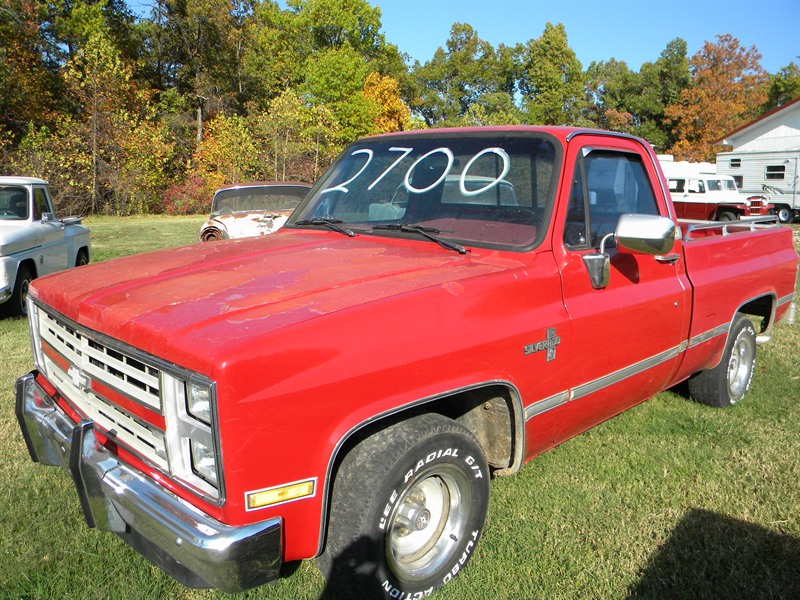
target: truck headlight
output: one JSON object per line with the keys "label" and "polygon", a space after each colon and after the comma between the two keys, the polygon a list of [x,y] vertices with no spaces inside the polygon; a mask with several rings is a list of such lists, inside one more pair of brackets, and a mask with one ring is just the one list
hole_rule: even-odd
{"label": "truck headlight", "polygon": [[206,384],[190,380],[186,385],[187,399],[187,409],[190,414],[205,423],[211,425],[211,398],[212,392],[211,387]]}
{"label": "truck headlight", "polygon": [[217,500],[221,499],[222,479],[222,470],[216,422],[216,399],[214,383],[195,373],[185,379],[163,371],[161,384],[166,430],[166,443],[170,474],[178,480]]}
{"label": "truck headlight", "polygon": [[214,449],[206,446],[203,442],[196,440],[191,440],[190,444],[192,465],[193,471],[214,486],[217,482],[217,474],[216,455]]}

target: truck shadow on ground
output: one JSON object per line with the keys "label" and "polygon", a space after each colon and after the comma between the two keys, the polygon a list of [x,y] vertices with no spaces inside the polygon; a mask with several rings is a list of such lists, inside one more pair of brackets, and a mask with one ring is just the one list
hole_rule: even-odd
{"label": "truck shadow on ground", "polygon": [[[685,514],[667,540],[647,561],[637,582],[627,590],[626,597],[638,600],[702,600],[763,599],[787,600],[800,598],[800,539],[720,514],[701,509],[691,509]],[[358,581],[331,581],[321,594],[318,600],[342,600],[348,598],[385,598],[373,569],[361,569],[357,574]],[[351,594],[345,590],[359,588],[374,590],[366,595],[362,592]],[[372,544],[368,539],[360,539],[355,544]],[[342,557],[335,560],[351,562]]]}
{"label": "truck shadow on ground", "polygon": [[789,599],[800,598],[800,539],[723,515],[700,509],[692,509],[685,514],[666,542],[648,561],[638,582],[628,590],[627,597],[637,599],[669,600],[680,599]]}

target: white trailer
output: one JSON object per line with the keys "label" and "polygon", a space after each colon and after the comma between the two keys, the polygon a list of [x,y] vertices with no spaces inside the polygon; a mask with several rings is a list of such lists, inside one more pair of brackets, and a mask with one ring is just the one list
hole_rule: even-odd
{"label": "white trailer", "polygon": [[748,197],[763,196],[774,205],[774,211],[780,221],[786,223],[800,216],[800,190],[798,190],[798,164],[800,160],[800,150],[796,149],[790,150],[746,151],[732,151],[717,154],[716,173],[729,175],[734,178],[741,193]]}

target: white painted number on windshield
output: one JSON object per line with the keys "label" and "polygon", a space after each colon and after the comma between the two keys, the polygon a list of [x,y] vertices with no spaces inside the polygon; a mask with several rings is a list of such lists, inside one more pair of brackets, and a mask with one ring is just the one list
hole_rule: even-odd
{"label": "white painted number on windshield", "polygon": [[[499,184],[508,173],[510,166],[510,156],[500,147],[489,147],[480,151],[468,161],[459,177],[459,187],[462,194],[466,196],[477,195],[490,189]],[[448,176],[455,162],[454,154],[449,148],[441,147],[428,152],[416,160],[407,170],[403,179],[406,190],[410,193],[424,193],[436,187]],[[477,189],[467,190],[466,185],[469,170],[478,159],[487,154],[493,154],[500,158],[503,164],[502,170],[499,176],[491,180],[484,186]],[[422,188],[413,187],[412,180],[414,170],[419,167],[430,157],[437,154],[443,154],[447,159],[447,164],[438,178],[432,183]],[[336,191],[348,193],[352,183],[362,175],[374,158],[373,150],[369,149],[359,149],[352,152],[349,156],[364,155],[368,156],[365,163],[351,178],[342,183],[321,191],[320,194]],[[413,152],[413,148],[397,147],[390,147],[389,152],[401,152],[400,156],[373,181],[366,189],[371,190],[390,172],[398,166],[407,156]]]}

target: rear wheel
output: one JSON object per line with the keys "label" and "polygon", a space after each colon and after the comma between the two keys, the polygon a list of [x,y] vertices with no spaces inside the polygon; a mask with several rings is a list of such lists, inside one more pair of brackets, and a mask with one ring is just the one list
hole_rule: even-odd
{"label": "rear wheel", "polygon": [[20,266],[18,270],[14,288],[12,295],[8,302],[8,307],[9,313],[13,316],[27,316],[27,297],[30,285],[33,277],[27,266]]}
{"label": "rear wheel", "polygon": [[439,415],[425,414],[401,422],[374,434],[360,443],[343,460],[334,484],[326,550],[316,561],[332,588],[344,597],[373,598],[402,598],[426,595],[447,583],[462,569],[472,554],[482,531],[488,506],[489,470],[480,447],[470,432],[460,424]]}
{"label": "rear wheel", "polygon": [[731,406],[744,398],[750,387],[755,367],[756,341],[756,333],[750,318],[738,312],[734,319],[721,362],[715,367],[695,374],[688,382],[690,396],[696,401],[715,407],[726,407]]}

